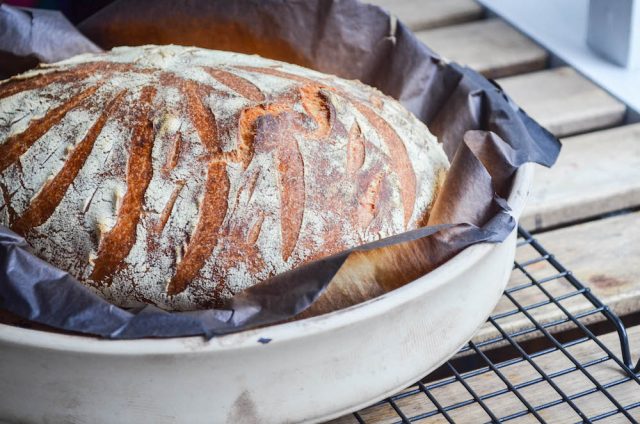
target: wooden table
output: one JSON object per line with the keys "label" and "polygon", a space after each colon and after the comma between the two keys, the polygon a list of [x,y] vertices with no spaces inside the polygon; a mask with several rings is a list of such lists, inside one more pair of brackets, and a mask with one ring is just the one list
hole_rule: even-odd
{"label": "wooden table", "polygon": [[[473,67],[488,77],[494,78],[521,107],[563,141],[563,149],[557,164],[553,169],[538,168],[530,199],[520,223],[597,297],[615,313],[629,321],[630,347],[636,361],[640,350],[640,193],[640,123],[627,122],[626,106],[568,67],[549,67],[549,53],[498,18],[490,17],[473,0],[372,0],[377,4],[388,9],[411,27],[419,38],[445,58]],[[591,416],[616,409],[615,401],[624,406],[640,406],[640,387],[637,381],[624,376],[611,358],[603,359],[602,350],[593,340],[581,338],[575,323],[568,320],[562,310],[581,317],[580,323],[599,333],[598,339],[619,356],[620,348],[617,334],[603,322],[606,318],[602,311],[593,314],[594,306],[545,260],[529,246],[519,248],[516,260],[527,269],[515,269],[508,287],[517,290],[501,299],[494,312],[499,318],[499,328],[511,334],[519,334],[518,342],[527,344],[535,354],[535,366],[527,361],[505,360],[499,348],[510,344],[507,340],[493,343],[502,336],[494,324],[488,323],[476,334],[468,351],[460,354],[452,363],[469,364],[471,356],[494,355],[506,380],[512,385],[522,384],[515,394],[495,372],[473,373],[472,366],[464,371],[470,378],[447,385],[447,377],[431,376],[389,401],[360,411],[358,417],[365,422],[385,423],[420,418],[419,422],[448,422],[443,414],[427,416],[424,412],[458,403],[464,406],[449,410],[449,418],[456,422],[486,422],[492,419],[473,397],[505,387],[504,394],[486,399],[485,404],[500,418],[522,410],[523,400],[535,405],[551,402],[556,404],[539,411],[538,417],[528,413],[515,418],[513,422],[576,422],[581,420],[567,400],[557,401],[558,391],[548,385],[556,384],[580,410]],[[589,364],[590,381],[584,372],[566,372],[567,355],[543,345],[540,328],[532,328],[532,320],[522,312],[510,314],[516,301],[551,335],[569,346],[571,356]],[[562,301],[545,305],[544,293],[538,287],[517,289],[527,285],[527,275],[544,282],[545,289]],[[626,413],[608,416],[603,422],[640,422],[640,407]],[[597,390],[585,396],[574,395],[593,386],[594,382],[605,385],[613,400]],[[348,415],[335,421],[340,423],[357,422],[356,416]],[[550,382],[539,378],[542,371],[551,376]],[[487,352],[485,345],[495,349]]]}

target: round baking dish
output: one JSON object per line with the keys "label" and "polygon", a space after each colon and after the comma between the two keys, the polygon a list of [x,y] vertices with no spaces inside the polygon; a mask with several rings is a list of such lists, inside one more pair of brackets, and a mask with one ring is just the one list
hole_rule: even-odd
{"label": "round baking dish", "polygon": [[[516,230],[500,244],[479,244],[466,249],[432,272],[398,289],[367,302],[325,315],[206,340],[200,337],[115,341],[60,334],[0,325],[0,419],[22,422],[83,422],[102,423],[123,422],[152,423],[175,422],[247,422],[252,423],[322,421],[356,410],[399,390],[429,373],[464,345],[488,316],[500,297],[511,271],[515,252]],[[534,165],[527,164],[518,170],[509,199],[515,218],[521,214],[531,183]]]}

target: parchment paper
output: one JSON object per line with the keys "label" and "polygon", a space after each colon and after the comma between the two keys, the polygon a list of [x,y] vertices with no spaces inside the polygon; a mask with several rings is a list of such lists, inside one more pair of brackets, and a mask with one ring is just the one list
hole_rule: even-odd
{"label": "parchment paper", "polygon": [[[150,305],[138,310],[123,310],[98,297],[73,278],[31,254],[25,240],[8,229],[0,227],[0,307],[23,318],[58,329],[112,338],[170,337],[196,335],[210,337],[336,309],[384,293],[434,269],[470,245],[482,242],[501,242],[516,226],[506,201],[516,169],[527,161],[552,166],[559,152],[560,142],[526,115],[497,86],[470,69],[444,61],[417,40],[405,26],[376,6],[364,5],[355,0],[267,0],[160,1],[120,0],[106,7],[78,27],[93,42],[105,49],[118,45],[163,44],[170,43],[238,51],[288,61],[347,78],[357,78],[394,97],[427,124],[443,144],[452,166],[430,216],[428,226],[340,253],[289,271],[237,294],[226,309],[168,313]],[[55,60],[96,49],[60,15],[48,16],[47,25],[39,25],[40,11],[17,9],[4,5],[0,9],[0,53],[23,59]],[[329,303],[324,295],[339,284],[359,283],[368,290],[359,298]],[[0,71],[9,75],[17,72],[12,61],[1,60]],[[348,271],[356,264],[366,270],[354,282]],[[379,266],[366,268],[374,260]]]}
{"label": "parchment paper", "polygon": [[55,62],[80,53],[101,52],[100,48],[76,30],[59,11],[32,9],[17,9],[0,3],[0,78],[6,78],[34,67],[40,62]]}

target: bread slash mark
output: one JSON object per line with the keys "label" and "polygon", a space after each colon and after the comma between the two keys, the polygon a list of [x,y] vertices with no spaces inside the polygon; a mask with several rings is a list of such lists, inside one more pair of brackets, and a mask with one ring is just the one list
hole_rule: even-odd
{"label": "bread slash mark", "polygon": [[182,85],[182,89],[187,98],[187,107],[191,114],[191,118],[192,122],[195,127],[201,141],[210,155],[220,154],[221,150],[218,138],[218,130],[216,120],[211,110],[203,101],[202,96],[205,94],[200,86],[196,82],[190,81],[185,81]]}
{"label": "bread slash mark", "polygon": [[383,119],[375,112],[367,106],[353,99],[352,103],[356,108],[369,122],[374,127],[384,140],[389,149],[393,170],[399,179],[399,184],[404,214],[404,225],[406,227],[413,213],[416,196],[417,179],[405,145],[390,124]]}
{"label": "bread slash mark", "polygon": [[264,213],[261,210],[258,214],[258,219],[248,232],[247,237],[247,243],[250,245],[254,245],[257,241],[259,237],[265,217]]}
{"label": "bread slash mark", "polygon": [[287,126],[283,126],[280,134],[281,140],[277,147],[277,157],[278,179],[280,191],[280,206],[282,245],[282,257],[286,262],[290,257],[297,243],[302,225],[305,203],[304,166],[303,159],[296,138],[292,136],[292,131]]}
{"label": "bread slash mark", "polygon": [[[302,225],[305,201],[304,170],[303,158],[296,139],[293,135],[296,127],[296,114],[288,104],[282,103],[272,103],[245,109],[241,113],[239,127],[239,136],[245,146],[249,147],[252,154],[255,149],[256,140],[260,140],[259,144],[267,151],[274,150],[277,163],[279,192],[280,192],[281,232],[282,240],[282,257],[286,262],[292,254],[298,239]],[[260,128],[259,121],[261,117],[269,119],[272,124],[267,131]]]}
{"label": "bread slash mark", "polygon": [[175,203],[180,193],[185,185],[185,181],[179,180],[181,181],[177,181],[176,185],[160,216],[155,228],[157,233],[162,233],[163,230],[170,217],[172,214]]}
{"label": "bread slash mark", "polygon": [[380,195],[380,187],[385,175],[382,171],[374,171],[373,176],[369,179],[362,181],[361,184],[358,197],[359,202],[357,212],[357,217],[360,228],[367,228],[374,219],[378,212],[377,207]]}
{"label": "bread slash mark", "polygon": [[59,106],[51,110],[43,117],[33,121],[26,130],[19,134],[14,135],[8,138],[0,147],[0,173],[1,173],[28,151],[30,147],[52,127],[61,121],[69,111],[79,106],[86,99],[93,94],[99,89],[100,85],[97,85],[81,91]]}
{"label": "bread slash mark", "polygon": [[244,97],[255,102],[261,102],[265,100],[265,97],[258,87],[246,79],[227,71],[209,67],[202,68],[215,79],[230,89]]}
{"label": "bread slash mark", "polygon": [[81,142],[74,148],[61,169],[54,178],[45,183],[43,187],[20,218],[12,225],[12,229],[18,233],[24,235],[33,228],[41,225],[48,220],[63,199],[67,191],[86,162],[92,151],[96,140],[108,120],[119,107],[127,92],[123,90],[111,100]]}
{"label": "bread slash mark", "polygon": [[316,129],[310,135],[310,137],[323,139],[329,136],[332,126],[332,120],[334,119],[335,113],[333,106],[324,94],[321,92],[322,86],[315,84],[312,85],[308,84],[300,88],[301,101],[303,106],[306,111],[313,119],[316,124]]}
{"label": "bread slash mark", "polygon": [[346,168],[349,175],[353,177],[356,173],[364,164],[366,152],[364,138],[361,132],[361,130],[357,122],[354,122],[349,132],[347,147],[347,164]]}
{"label": "bread slash mark", "polygon": [[[13,78],[8,80],[0,85],[0,99],[8,97],[21,92],[43,88],[49,85],[57,83],[61,84],[70,83],[77,83],[90,76],[93,76],[101,72],[108,73],[116,71],[126,72],[134,69],[132,65],[119,63],[112,63],[100,61],[78,65],[73,68],[68,70],[54,71],[42,74],[37,74],[27,78]],[[137,70],[137,72],[142,72],[142,70]]]}
{"label": "bread slash mark", "polygon": [[176,295],[185,290],[190,282],[198,275],[206,260],[210,256],[218,241],[220,228],[226,215],[228,207],[228,196],[230,185],[225,163],[215,159],[209,165],[205,187],[205,193],[200,209],[200,215],[193,234],[186,248],[182,259],[177,265],[175,274],[169,283],[166,290],[168,295]]}
{"label": "bread slash mark", "polygon": [[153,175],[152,158],[152,153],[154,141],[154,131],[152,119],[153,110],[151,105],[156,94],[156,88],[148,86],[143,88],[139,102],[139,110],[130,145],[126,181],[127,188],[118,214],[116,223],[109,232],[102,237],[95,262],[95,266],[90,276],[91,280],[109,285],[114,274],[121,266],[136,241],[136,229],[140,220],[145,194]]}
{"label": "bread slash mark", "polygon": [[171,151],[167,158],[167,160],[162,169],[162,174],[167,178],[171,172],[177,165],[179,160],[181,147],[183,141],[181,132],[177,131],[172,138],[172,142],[173,140]]}

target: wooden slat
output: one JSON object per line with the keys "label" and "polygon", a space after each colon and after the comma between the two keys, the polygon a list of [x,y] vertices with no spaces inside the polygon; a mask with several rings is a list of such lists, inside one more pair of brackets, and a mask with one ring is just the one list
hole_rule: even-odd
{"label": "wooden slat", "polygon": [[539,167],[536,171],[533,185],[528,204],[519,223],[528,229],[538,229],[569,222],[625,208],[640,206],[640,123],[563,139],[563,150],[555,166],[550,169]]}
{"label": "wooden slat", "polygon": [[408,26],[414,31],[434,28],[466,22],[481,18],[483,14],[483,9],[476,1],[472,0],[369,0],[368,3],[375,4],[389,11]]}
{"label": "wooden slat", "polygon": [[[540,234],[535,237],[549,251],[605,304],[620,316],[639,311],[640,301],[640,212],[636,212],[573,226]],[[555,304],[531,309],[530,313],[541,323],[547,323],[567,318]],[[532,327],[531,322],[523,314],[519,314],[499,320],[500,326],[511,333]],[[570,313],[575,314],[594,309],[582,294],[560,302]],[[533,287],[512,294],[524,306],[547,300],[538,288]],[[576,290],[563,277],[555,280],[544,283],[544,287],[557,297]],[[525,269],[537,280],[556,275],[556,270],[544,261],[529,266]],[[477,341],[487,340],[499,336],[498,332],[493,326],[486,324],[473,339]],[[517,260],[522,262],[539,256],[530,246],[518,249]],[[515,270],[509,283],[510,288],[530,281],[522,272]],[[493,313],[500,313],[514,309],[514,305],[503,297]],[[603,320],[603,315],[599,313],[580,320],[585,324]],[[568,323],[550,328],[550,332],[558,332],[574,326]],[[528,338],[539,337],[539,334],[530,334]]]}
{"label": "wooden slat", "polygon": [[548,56],[546,51],[503,21],[495,18],[471,23],[424,31],[416,32],[417,37],[433,50],[446,59],[474,68],[489,78],[495,78],[538,70],[545,67]]}
{"label": "wooden slat", "polygon": [[562,136],[584,132],[615,125],[623,120],[626,106],[568,66],[542,71],[500,79],[498,81],[508,95],[531,116],[557,136]]}
{"label": "wooden slat", "polygon": [[[532,406],[541,405],[561,398],[556,391],[546,382],[540,382],[518,390]],[[574,371],[553,379],[554,383],[568,396],[576,394],[595,387],[580,371]],[[460,383],[456,382],[433,390],[430,392],[443,407],[471,399],[469,392]],[[484,401],[498,418],[525,410],[524,405],[511,393],[507,393]],[[602,393],[595,393],[573,400],[579,409],[591,416],[616,409]],[[424,394],[419,393],[396,401],[401,410],[409,417],[437,409]],[[495,392],[506,387],[495,373],[489,372],[467,379],[467,382],[477,394],[482,395]],[[525,361],[500,369],[511,384],[520,384],[539,378],[540,374]],[[538,412],[542,418],[552,424],[574,423],[580,421],[580,417],[565,403]],[[588,372],[601,384],[622,380],[623,376],[621,369],[610,360],[587,368]],[[545,373],[549,374],[570,368],[572,364],[563,353],[557,351],[537,357],[535,362]],[[635,381],[628,381],[607,389],[623,406],[640,402],[640,389]],[[366,422],[378,424],[396,422],[400,419],[389,404],[380,406],[366,409],[358,413]],[[448,412],[455,422],[466,423],[486,422],[490,419],[476,403]],[[590,341],[569,348],[570,353],[582,363],[599,359],[607,355],[594,342]],[[618,356],[620,351],[616,332],[599,337]],[[640,326],[629,329],[631,346],[640,346]],[[443,416],[438,415],[419,422],[430,423],[447,423]],[[351,416],[346,416],[332,422],[342,424],[358,422]],[[532,416],[528,415],[514,421],[520,423],[539,422]],[[640,407],[629,411],[633,418],[640,419]],[[605,422],[629,422],[617,415]]]}
{"label": "wooden slat", "polygon": [[640,301],[640,212],[636,212],[582,224],[538,235],[538,239],[549,251],[554,252],[561,262],[577,276],[586,285],[591,288],[596,296],[621,316],[633,312],[637,312]]}

